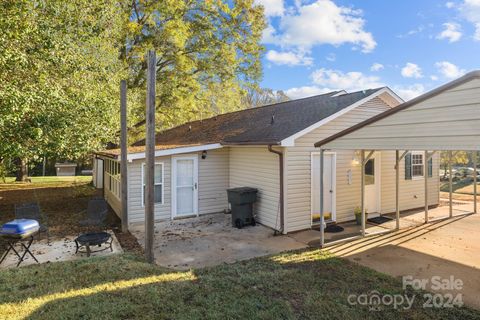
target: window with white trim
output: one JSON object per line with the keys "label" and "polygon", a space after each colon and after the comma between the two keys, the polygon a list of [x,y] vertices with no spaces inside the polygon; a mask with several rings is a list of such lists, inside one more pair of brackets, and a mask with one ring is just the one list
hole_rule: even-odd
{"label": "window with white trim", "polygon": [[424,177],[424,156],[423,152],[411,152],[412,157],[411,162],[412,174],[412,178],[417,178]]}
{"label": "window with white trim", "polygon": [[[154,203],[163,204],[164,194],[164,167],[163,163],[155,163],[154,182],[155,187],[154,188]],[[145,184],[146,178],[145,180],[146,175],[145,162],[142,165],[142,204],[146,203],[145,202]]]}
{"label": "window with white trim", "polygon": [[120,163],[117,161],[110,159],[105,159],[105,176],[108,181],[106,184],[106,188],[117,198],[120,199],[121,189]]}

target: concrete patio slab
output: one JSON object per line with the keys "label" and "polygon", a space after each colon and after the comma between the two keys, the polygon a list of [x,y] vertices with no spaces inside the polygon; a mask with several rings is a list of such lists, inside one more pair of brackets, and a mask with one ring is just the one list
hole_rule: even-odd
{"label": "concrete patio slab", "polygon": [[[76,248],[74,240],[77,236],[68,236],[62,239],[51,239],[50,244],[47,244],[47,239],[35,240],[32,244],[30,249],[39,262],[40,263],[47,263],[61,261],[66,261],[87,258],[87,253],[80,253],[75,254]],[[122,253],[123,251],[113,231],[108,230],[113,239],[112,246],[112,251],[108,250],[92,253],[91,256],[107,256],[113,254]],[[9,254],[0,266],[0,269],[12,268],[16,267],[19,258],[11,251]],[[36,264],[33,258],[27,254],[25,260],[20,265],[20,267]],[[21,247],[18,243],[16,247],[20,250]],[[96,247],[91,250],[98,250]]]}
{"label": "concrete patio slab", "polygon": [[480,214],[474,214],[420,225],[384,235],[367,238],[327,248],[330,252],[376,270],[396,277],[411,276],[416,279],[425,279],[431,284],[432,277],[437,276],[444,280],[453,277],[462,280],[464,287],[460,290],[446,290],[436,291],[427,286],[427,290],[442,294],[450,292],[455,295],[460,292],[463,296],[463,301],[468,305],[480,309],[480,255]]}
{"label": "concrete patio slab", "polygon": [[[222,213],[159,223],[155,224],[155,253],[156,263],[162,266],[182,270],[216,265],[224,263],[230,263],[289,250],[299,249],[308,247],[308,245],[285,235],[274,235],[272,230],[260,225],[238,229],[231,226],[230,216]],[[130,231],[136,236],[140,244],[144,247],[144,226],[138,226]]]}

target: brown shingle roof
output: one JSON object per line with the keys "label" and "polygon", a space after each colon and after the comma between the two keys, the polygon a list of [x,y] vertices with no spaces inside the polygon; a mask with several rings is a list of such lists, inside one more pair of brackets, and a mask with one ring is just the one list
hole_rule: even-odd
{"label": "brown shingle roof", "polygon": [[[382,88],[378,88],[334,96],[338,92],[332,92],[325,94],[307,98],[289,101],[225,114],[202,120],[190,122],[156,134],[156,146],[184,146],[216,143],[229,144],[255,144],[260,145],[277,144],[284,139],[308,127],[373,94]],[[146,144],[143,138],[132,145],[140,148]]]}

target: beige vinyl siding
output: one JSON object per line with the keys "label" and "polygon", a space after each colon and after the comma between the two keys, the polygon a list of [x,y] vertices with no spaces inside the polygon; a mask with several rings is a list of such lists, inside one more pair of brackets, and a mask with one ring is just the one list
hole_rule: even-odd
{"label": "beige vinyl siding", "polygon": [[[388,213],[395,212],[395,167],[395,151],[381,151],[382,162],[381,171],[381,208],[382,213]],[[401,160],[399,168],[400,172],[400,185],[399,204],[400,210],[406,210],[416,208],[421,208],[425,206],[424,198],[425,186],[423,177],[410,180],[405,180],[405,161]],[[432,171],[432,177],[428,179],[428,195],[429,205],[435,205],[439,203],[439,190],[440,186],[439,173],[439,164],[440,158],[438,152],[433,156]]]}
{"label": "beige vinyl siding", "polygon": [[209,150],[207,153],[206,159],[201,159],[201,153],[199,153],[199,182],[198,186],[199,190],[199,214],[204,214],[221,212],[228,208],[227,194],[226,190],[228,187],[229,173],[228,175],[229,165],[228,167],[229,157],[228,147],[216,150]]}
{"label": "beige vinyl siding", "polygon": [[[142,202],[142,192],[143,188],[142,183],[142,165],[146,161],[142,159],[140,160],[135,160],[128,165],[128,184],[129,188],[128,195],[128,204],[129,224],[136,224],[144,222],[145,209]],[[164,176],[163,181],[164,185],[163,196],[164,196],[162,204],[158,203],[155,204],[155,220],[163,220],[171,218],[171,159],[169,155],[164,157],[159,157],[155,158],[155,163],[163,163],[164,168],[163,169]]]}
{"label": "beige vinyl siding", "polygon": [[478,149],[478,137],[480,133],[480,115],[477,110],[480,102],[480,79],[474,79],[468,82],[443,92],[435,96],[407,108],[326,144],[324,148],[351,149],[360,144],[366,148],[387,150],[397,149],[423,150],[427,149],[458,150],[473,150]]}
{"label": "beige vinyl siding", "polygon": [[258,198],[254,209],[259,223],[278,230],[280,225],[279,214],[279,164],[278,155],[269,152],[266,146],[264,147],[230,147],[229,169],[230,173],[229,178],[229,187],[240,187],[244,186],[253,187],[258,189]]}
{"label": "beige vinyl siding", "polygon": [[[180,154],[175,156],[198,156],[198,208],[199,214],[204,214],[220,212],[228,208],[226,190],[228,187],[228,163],[229,157],[228,148],[215,150],[208,150],[206,159],[201,159],[201,152],[196,153]],[[143,158],[142,160],[136,160],[129,164],[129,224],[136,224],[144,222],[144,206],[142,206],[142,164],[146,162]],[[164,198],[163,204],[155,203],[155,220],[158,221],[171,219],[171,198],[172,194],[171,189],[171,156],[155,158],[156,163],[163,163],[164,167]]]}
{"label": "beige vinyl siding", "polygon": [[[320,151],[314,147],[314,143],[391,108],[383,100],[377,97],[356,108],[303,136],[297,139],[294,147],[287,147],[286,165],[287,169],[287,202],[286,207],[287,217],[286,222],[287,232],[306,229],[311,227],[311,153]],[[337,221],[344,221],[352,219],[353,208],[360,204],[360,169],[355,170],[351,165],[354,151],[336,151],[336,213]],[[347,170],[352,169],[352,184],[348,184]]]}

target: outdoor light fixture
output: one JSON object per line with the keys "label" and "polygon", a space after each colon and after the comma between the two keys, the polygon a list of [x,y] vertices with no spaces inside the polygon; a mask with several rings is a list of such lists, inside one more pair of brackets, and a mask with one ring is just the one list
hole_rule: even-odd
{"label": "outdoor light fixture", "polygon": [[352,159],[352,165],[359,165],[360,163],[360,153],[359,151],[355,151],[353,156]]}
{"label": "outdoor light fixture", "polygon": [[201,158],[204,159],[206,159],[207,155],[207,151],[205,149],[202,153],[202,154]]}

